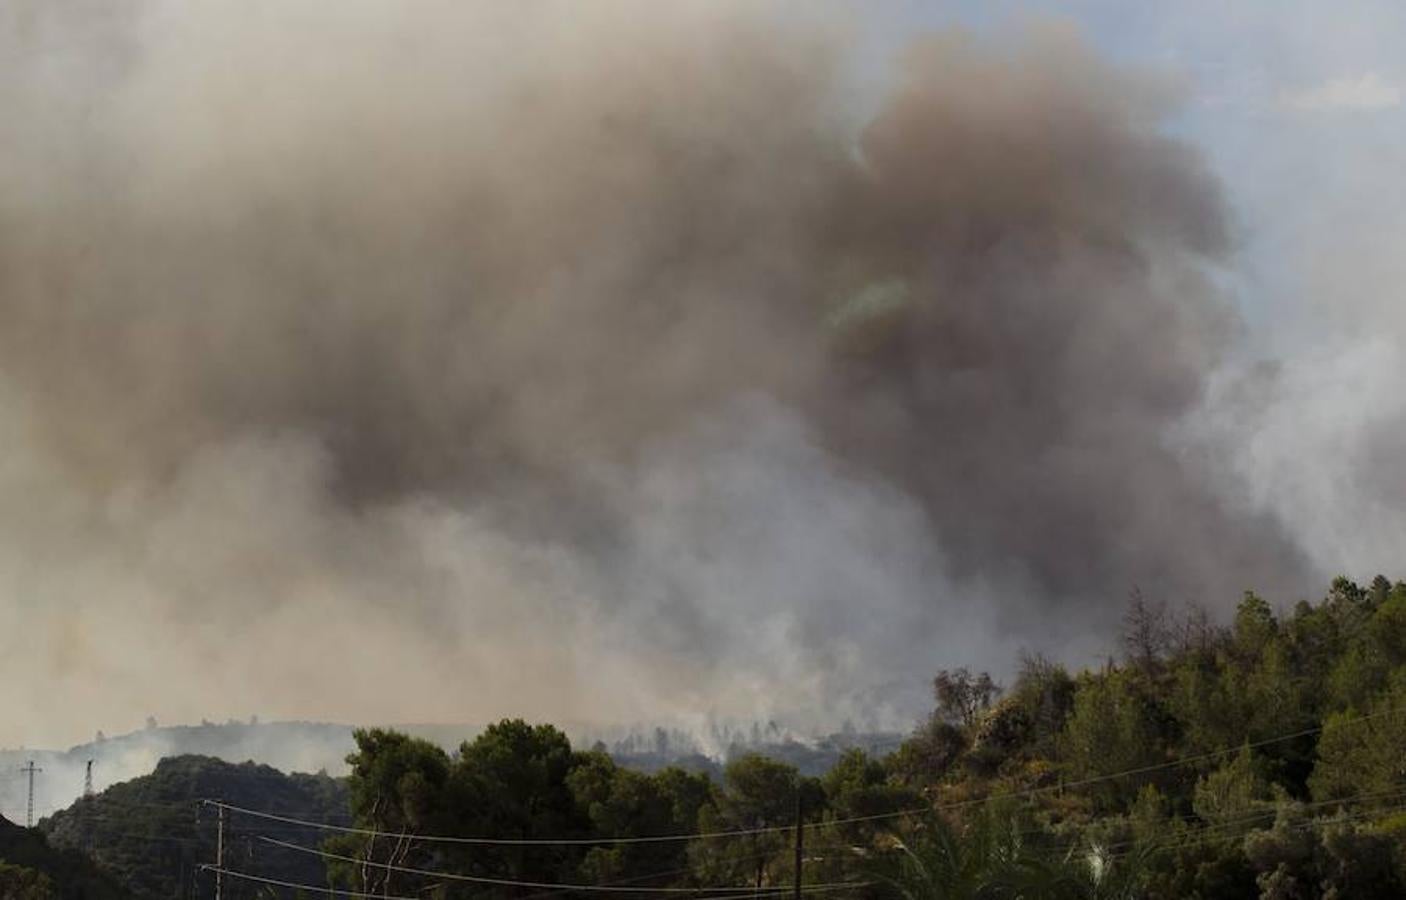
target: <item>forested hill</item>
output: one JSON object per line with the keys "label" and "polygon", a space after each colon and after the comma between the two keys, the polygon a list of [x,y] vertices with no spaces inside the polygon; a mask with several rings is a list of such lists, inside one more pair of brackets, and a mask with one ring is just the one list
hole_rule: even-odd
{"label": "forested hill", "polygon": [[115,879],[100,870],[82,853],[72,849],[62,850],[52,847],[40,831],[19,827],[0,816],[0,898],[7,900],[129,900],[130,896]]}
{"label": "forested hill", "polygon": [[[35,782],[36,806],[41,816],[66,807],[82,795],[86,763],[92,760],[94,781],[99,786],[121,782],[152,772],[160,758],[190,755],[209,756],[232,762],[251,760],[285,771],[346,773],[345,757],[355,750],[352,726],[317,722],[262,722],[254,720],[181,726],[160,726],[153,721],[147,729],[105,737],[61,751],[29,750],[0,750],[0,769],[13,771],[32,760],[44,772]],[[725,760],[753,751],[795,764],[804,773],[817,775],[829,769],[845,750],[855,747],[888,753],[904,739],[901,733],[864,732],[849,728],[831,735],[802,737],[769,721],[710,722],[696,731],[644,722],[622,727],[576,726],[566,730],[580,746],[602,745],[621,765],[649,772],[671,765],[719,776]],[[395,725],[396,730],[427,739],[451,751],[483,731],[483,724]],[[0,795],[0,814],[23,815],[25,795],[13,785]]]}
{"label": "forested hill", "polygon": [[[793,764],[751,753],[730,759],[716,778],[670,766],[650,774],[623,767],[601,748],[581,750],[553,726],[503,721],[451,751],[422,738],[387,730],[358,731],[346,782],[200,758],[167,759],[154,775],[108,791],[43,824],[61,846],[88,846],[143,896],[187,897],[193,865],[213,858],[213,820],[193,821],[193,800],[204,796],[311,821],[351,821],[361,832],[332,835],[230,812],[234,839],[226,863],[235,873],[383,895],[505,899],[587,896],[542,884],[686,888],[704,896],[785,889],[797,877],[793,837],[798,809],[806,824],[800,878],[834,900],[1017,897],[1027,900],[1400,900],[1406,892],[1406,585],[1379,578],[1364,587],[1340,578],[1321,601],[1278,612],[1265,599],[1247,592],[1227,625],[1193,608],[1173,610],[1135,595],[1126,612],[1122,659],[1076,674],[1037,656],[1027,657],[1009,686],[964,669],[937,672],[932,715],[891,754],[850,749],[820,778],[807,777]],[[306,852],[276,851],[258,836],[297,842]]]}
{"label": "forested hill", "polygon": [[[185,756],[162,759],[152,774],[113,786],[39,823],[55,847],[85,851],[140,898],[169,898],[198,896],[199,865],[215,860],[216,811],[200,809],[200,799],[217,798],[234,805],[275,812],[311,821],[346,824],[349,820],[345,781],[323,775],[285,774],[267,766],[251,763],[233,764],[209,757]],[[291,853],[255,840],[245,820],[231,813],[226,829],[226,859],[235,865],[299,883],[324,883],[323,864],[314,857]],[[315,830],[286,826],[272,828],[263,822],[258,834],[278,836],[293,841],[314,843],[321,837]]]}
{"label": "forested hill", "polygon": [[[101,787],[152,773],[161,758],[188,755],[212,756],[232,762],[253,760],[284,771],[317,771],[324,768],[336,775],[344,771],[344,759],[352,748],[352,727],[327,723],[234,721],[186,726],[158,726],[153,719],[145,729],[109,737],[99,734],[96,740],[61,751],[29,750],[0,750],[0,766],[12,771],[32,759],[44,772],[35,782],[36,806],[43,815],[66,807],[82,795],[86,763],[92,760],[94,782]],[[12,818],[23,810],[23,795],[12,789],[2,798]]]}
{"label": "forested hill", "polygon": [[[354,819],[369,832],[410,835],[395,845],[347,834],[323,846],[358,865],[330,862],[339,885],[406,896],[434,887],[445,898],[478,896],[484,888],[444,880],[449,875],[538,883],[669,885],[716,893],[745,886],[783,890],[796,876],[791,837],[798,804],[808,824],[801,877],[806,884],[856,883],[826,896],[842,900],[1005,897],[1095,900],[1347,900],[1400,900],[1406,893],[1406,585],[1379,577],[1364,587],[1339,578],[1319,604],[1301,603],[1282,614],[1256,594],[1246,593],[1229,624],[1218,624],[1196,608],[1173,610],[1136,595],[1127,609],[1122,660],[1076,674],[1038,657],[1026,658],[1008,688],[966,669],[937,673],[932,716],[895,752],[878,758],[854,749],[820,779],[804,778],[794,766],[751,754],[730,760],[718,781],[668,768],[652,776],[622,768],[601,751],[581,752],[553,727],[503,721],[451,754],[423,740],[387,731],[358,732],[349,787]],[[469,836],[489,843],[455,847],[415,836]],[[526,895],[506,888],[488,894],[509,899]]]}

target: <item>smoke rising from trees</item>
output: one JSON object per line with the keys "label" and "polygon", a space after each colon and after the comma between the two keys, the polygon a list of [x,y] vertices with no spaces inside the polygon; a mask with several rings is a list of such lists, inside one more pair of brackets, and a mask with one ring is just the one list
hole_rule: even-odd
{"label": "smoke rising from trees", "polygon": [[1232,463],[1231,431],[1193,427],[1244,330],[1214,274],[1234,257],[1221,191],[1193,148],[1164,133],[1178,93],[1166,76],[1111,66],[1057,26],[986,40],[946,33],[909,46],[869,99],[874,73],[850,22],[715,4],[236,3],[207,5],[131,0],[123,5],[21,2],[1,14],[0,273],[1,599],[8,621],[0,651],[47,689],[6,680],[7,740],[68,739],[158,712],[164,721],[248,713],[352,721],[482,721],[510,712],[565,720],[787,711],[827,721],[901,720],[933,670],[1032,645],[1081,661],[1109,643],[1127,592],[1227,609],[1248,586],[1286,595],[1318,581],[1294,535]]}

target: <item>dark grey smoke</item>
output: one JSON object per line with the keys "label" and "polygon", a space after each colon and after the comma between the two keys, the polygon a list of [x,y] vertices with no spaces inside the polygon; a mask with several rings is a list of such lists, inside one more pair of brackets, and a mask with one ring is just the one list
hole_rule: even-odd
{"label": "dark grey smoke", "polygon": [[203,6],[136,0],[97,20],[78,3],[11,5],[0,57],[6,125],[0,152],[0,425],[13,454],[0,476],[9,545],[0,561],[6,607],[31,625],[0,648],[40,669],[72,712],[11,695],[30,727],[68,736],[94,718],[271,714],[351,720],[479,720],[506,713],[624,718],[746,709],[836,719],[887,684],[920,690],[927,671],[950,660],[989,665],[1024,642],[1072,655],[1098,649],[1128,590],[1227,607],[1244,587],[1303,586],[1306,566],[1274,520],[1249,508],[1213,451],[1185,428],[1240,328],[1211,274],[1231,253],[1221,194],[1193,149],[1161,132],[1175,93],[1156,76],[1110,67],[1058,29],[987,43],[948,34],[911,46],[877,103],[858,99],[872,75],[843,23],[770,16],[730,4],[239,3]]}

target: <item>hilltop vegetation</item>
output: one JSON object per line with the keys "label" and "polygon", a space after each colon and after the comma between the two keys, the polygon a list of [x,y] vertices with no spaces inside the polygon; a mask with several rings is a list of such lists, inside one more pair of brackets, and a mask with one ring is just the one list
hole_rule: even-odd
{"label": "hilltop vegetation", "polygon": [[[325,723],[232,721],[185,726],[161,726],[152,718],[143,729],[110,737],[99,732],[94,740],[65,750],[0,750],[0,766],[11,770],[32,760],[44,771],[36,781],[36,807],[47,813],[67,807],[82,795],[86,762],[94,761],[93,778],[99,787],[123,782],[152,772],[161,758],[190,755],[214,757],[231,762],[255,760],[283,771],[317,771],[324,768],[341,775],[345,757],[352,747],[352,727]],[[23,808],[14,792],[8,798],[12,815]]]}
{"label": "hilltop vegetation", "polygon": [[[400,896],[526,898],[544,890],[459,878],[551,884],[757,890],[784,888],[795,878],[794,823],[805,821],[802,880],[809,885],[855,882],[836,898],[1241,898],[1331,900],[1406,897],[1406,585],[1377,578],[1366,588],[1339,578],[1319,604],[1302,603],[1281,617],[1261,596],[1245,594],[1231,623],[1220,626],[1195,608],[1174,612],[1135,594],[1127,609],[1121,658],[1077,674],[1038,656],[1026,657],[1008,687],[967,670],[941,671],[934,680],[933,713],[896,751],[881,756],[850,748],[823,776],[811,777],[788,762],[753,753],[734,756],[714,775],[669,765],[649,773],[622,766],[599,746],[583,752],[554,726],[504,720],[451,752],[422,738],[383,729],[357,731],[345,781],[192,758],[165,761],[153,776],[116,788],[45,823],[57,846],[86,846],[141,896],[178,896],[190,887],[177,873],[213,856],[211,820],[194,823],[192,800],[202,796],[315,821],[354,823],[363,833],[329,833],[232,813],[232,869],[266,877]],[[510,843],[441,843],[426,838],[438,834]],[[261,835],[301,846],[300,850],[267,845]]]}
{"label": "hilltop vegetation", "polygon": [[[346,774],[346,756],[355,749],[352,726],[300,721],[261,722],[254,719],[184,726],[159,725],[153,718],[144,729],[118,735],[104,736],[62,751],[36,749],[0,750],[0,769],[13,771],[32,760],[44,773],[36,781],[36,807],[42,814],[63,809],[81,797],[86,763],[92,761],[95,782],[101,787],[152,773],[161,758],[191,755],[213,757],[230,762],[254,760],[285,772],[327,771],[334,776]],[[630,768],[653,772],[672,764],[719,778],[724,760],[752,751],[794,763],[804,773],[818,775],[829,769],[849,746],[891,750],[903,739],[900,733],[860,732],[850,728],[838,734],[801,740],[774,722],[709,722],[697,731],[641,723],[627,729],[598,730],[579,726],[567,733],[582,744],[603,744],[614,759]],[[482,724],[396,725],[399,730],[452,749],[482,730],[483,725]],[[11,790],[1,811],[14,816],[24,811],[24,794]]]}
{"label": "hilltop vegetation", "polygon": [[38,830],[22,828],[0,817],[0,897],[4,900],[127,900],[130,896],[115,879],[102,871],[79,851],[54,848]]}
{"label": "hilltop vegetation", "polygon": [[[345,783],[325,775],[285,774],[267,766],[251,763],[233,764],[208,757],[186,756],[163,759],[152,774],[116,785],[39,823],[54,847],[85,851],[139,898],[198,897],[199,866],[215,859],[216,830],[214,810],[200,810],[200,799],[217,798],[234,805],[280,813],[317,822],[348,823]],[[325,879],[319,860],[259,843],[246,822],[232,815],[226,827],[226,857],[230,864],[294,882],[319,883]],[[258,834],[276,833],[291,840],[314,841],[320,836],[315,829],[286,827],[258,829]]]}
{"label": "hilltop vegetation", "polygon": [[[1008,690],[978,672],[944,671],[934,680],[934,714],[895,752],[880,759],[852,750],[821,779],[803,777],[791,765],[751,754],[730,761],[718,781],[668,768],[650,776],[621,768],[602,752],[576,752],[559,730],[515,721],[501,723],[452,754],[414,738],[384,731],[359,732],[349,785],[353,815],[364,828],[406,836],[397,842],[342,835],[326,845],[345,860],[331,864],[336,883],[374,892],[413,893],[437,881],[388,867],[524,881],[657,884],[706,887],[787,885],[795,872],[789,834],[799,797],[807,828],[806,882],[866,881],[853,895],[930,897],[1363,898],[1406,896],[1403,863],[1406,811],[1406,585],[1378,578],[1365,588],[1340,578],[1320,604],[1302,603],[1281,619],[1262,597],[1246,593],[1230,625],[1220,627],[1195,608],[1173,613],[1135,594],[1127,610],[1123,658],[1078,675],[1037,656],[1028,657]],[[571,838],[587,843],[552,846],[448,846],[414,839],[425,834],[522,839]],[[771,828],[776,830],[678,842],[607,844],[610,839]],[[441,882],[440,897],[483,893],[484,887]],[[515,897],[510,887],[487,892]]]}

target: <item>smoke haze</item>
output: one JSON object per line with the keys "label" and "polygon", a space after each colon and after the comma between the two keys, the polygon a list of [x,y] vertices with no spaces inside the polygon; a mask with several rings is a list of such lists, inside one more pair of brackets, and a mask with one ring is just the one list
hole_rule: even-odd
{"label": "smoke haze", "polygon": [[[1345,558],[1305,543],[1250,452],[1281,422],[1294,377],[1227,375],[1246,330],[1215,274],[1233,261],[1234,239],[1219,187],[1193,148],[1165,134],[1179,91],[1168,76],[1112,66],[1056,25],[985,39],[946,33],[916,41],[878,78],[854,23],[818,14],[779,16],[734,3],[481,4],[441,2],[70,3],[10,3],[0,18],[0,432],[0,560],[2,743],[69,742],[135,723],[249,715],[353,722],[483,721],[502,715],[617,722],[715,713],[890,726],[920,709],[932,669],[958,664],[997,667],[1025,645],[1083,664],[1106,647],[1128,591],[1225,610],[1250,586],[1290,601]],[[1387,461],[1401,449],[1383,437],[1361,451]]]}

